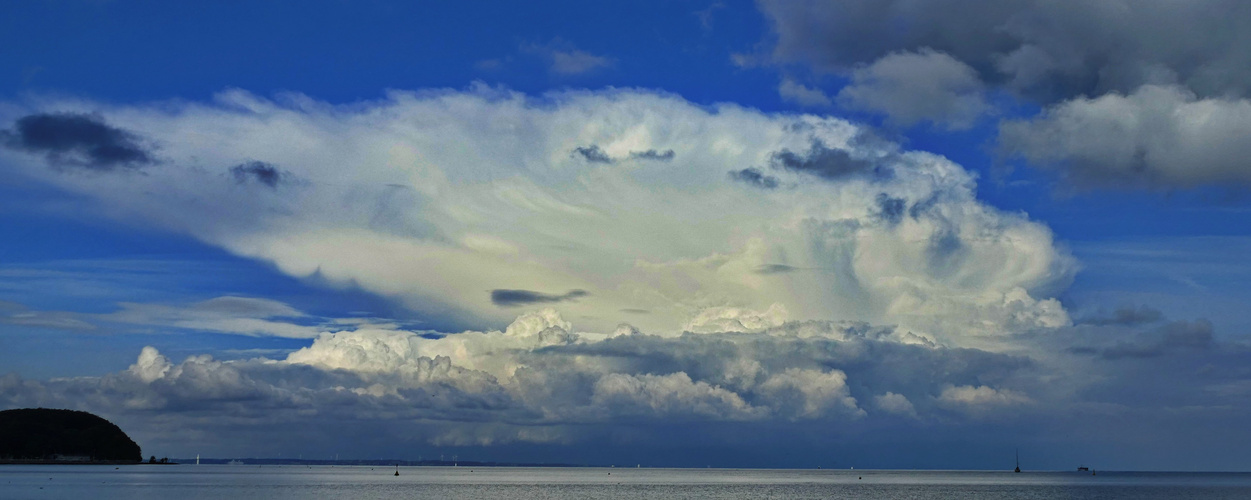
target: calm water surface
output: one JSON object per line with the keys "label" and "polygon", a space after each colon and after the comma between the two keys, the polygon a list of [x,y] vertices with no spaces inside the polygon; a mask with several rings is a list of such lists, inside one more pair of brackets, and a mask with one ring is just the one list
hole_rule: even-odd
{"label": "calm water surface", "polygon": [[1071,472],[1035,472],[905,471],[569,468],[400,467],[400,477],[393,476],[395,468],[344,466],[250,466],[246,465],[108,466],[0,466],[0,499],[210,499],[251,500],[356,498],[363,499],[453,498],[510,499],[637,498],[651,500],[697,498],[1012,499],[1251,499],[1251,473],[1157,473],[1101,472],[1096,476]]}

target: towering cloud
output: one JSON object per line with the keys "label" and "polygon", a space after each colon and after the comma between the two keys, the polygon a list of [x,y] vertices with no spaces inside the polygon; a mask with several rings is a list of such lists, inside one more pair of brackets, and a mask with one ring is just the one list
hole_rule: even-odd
{"label": "towering cloud", "polygon": [[[534,98],[485,88],[468,91],[396,92],[383,101],[340,108],[293,95],[280,104],[240,92],[223,93],[214,104],[185,103],[139,108],[90,105],[95,112],[161,144],[169,163],[142,176],[85,178],[49,174],[37,158],[10,153],[5,161],[62,188],[88,195],[113,215],[188,234],[241,255],[269,261],[293,276],[311,275],[398,298],[416,310],[469,324],[501,324],[514,314],[498,306],[560,301],[561,309],[603,332],[614,328],[622,308],[651,311],[636,318],[642,328],[669,329],[714,306],[764,310],[778,302],[796,319],[855,319],[898,324],[934,338],[952,339],[1024,325],[1058,325],[1069,320],[1050,294],[1064,286],[1074,270],[1071,257],[1054,247],[1048,229],[1017,214],[1004,213],[975,200],[972,176],[946,159],[863,139],[856,126],[837,119],[766,114],[729,105],[707,110],[671,96],[636,91],[568,92]],[[275,186],[289,174],[302,181],[281,192],[236,189],[239,181]],[[263,158],[291,169],[290,173],[239,158]],[[760,274],[761,267],[779,265],[796,272]],[[586,161],[601,158],[639,158],[635,161]],[[65,111],[35,111],[37,117]],[[891,200],[886,217],[881,200]]]}
{"label": "towering cloud", "polygon": [[[1069,318],[1050,295],[1066,285],[1074,270],[1071,257],[1054,246],[1048,228],[977,201],[971,174],[943,158],[868,139],[848,121],[804,115],[772,115],[728,105],[708,109],[671,96],[638,91],[564,92],[537,98],[482,87],[468,91],[395,92],[385,101],[336,107],[300,96],[286,96],[281,104],[238,91],[220,95],[215,103],[173,103],[143,108],[87,104],[101,120],[108,119],[161,144],[166,164],[141,176],[63,176],[42,168],[43,158],[10,151],[4,161],[28,174],[95,200],[109,215],[191,235],[241,255],[268,261],[295,277],[312,275],[399,299],[415,310],[473,326],[509,322],[516,304],[553,303],[591,328],[610,332],[623,309],[650,311],[633,319],[643,328],[667,332],[712,307],[763,311],[779,303],[792,319],[864,320],[898,325],[934,339],[953,340],[1033,325],[1064,325]],[[26,116],[86,116],[67,102]],[[238,189],[240,181],[283,190]]]}
{"label": "towering cloud", "polygon": [[[781,321],[781,307],[765,312],[725,309],[707,312],[686,327],[699,333],[653,335],[624,324],[610,333],[581,330],[551,309],[523,314],[504,330],[419,333],[371,326],[321,335],[304,348],[270,358],[224,361],[198,354],[177,361],[149,346],[128,369],[104,376],[37,381],[0,375],[0,406],[70,406],[89,409],[131,426],[145,446],[185,453],[221,455],[316,452],[328,440],[308,441],[308,432],[352,438],[335,443],[339,452],[363,456],[401,456],[434,446],[509,446],[573,444],[560,453],[567,458],[611,442],[614,454],[656,446],[697,449],[711,440],[733,439],[743,449],[784,445],[797,456],[782,463],[801,463],[830,454],[829,439],[841,453],[862,457],[906,434],[916,450],[955,440],[968,447],[988,439],[1001,449],[1003,442],[1040,439],[1069,448],[1142,445],[1135,425],[1173,425],[1179,434],[1212,437],[1198,422],[1220,423],[1223,454],[1238,450],[1246,431],[1228,421],[1245,416],[1247,346],[1213,340],[1210,324],[1200,321],[1131,328],[1118,324],[1045,329],[1010,340],[1011,354],[935,345],[899,328],[854,322]],[[201,309],[241,309],[262,315],[278,305],[232,299],[197,306]],[[919,462],[936,467],[959,459],[946,454]],[[745,455],[726,464],[751,463]]]}

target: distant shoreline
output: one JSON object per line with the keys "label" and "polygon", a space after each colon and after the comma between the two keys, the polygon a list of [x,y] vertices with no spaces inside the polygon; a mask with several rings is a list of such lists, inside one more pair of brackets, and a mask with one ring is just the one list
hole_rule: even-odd
{"label": "distant shoreline", "polygon": [[[427,460],[371,459],[348,460],[344,459],[336,460],[269,458],[200,458],[199,463],[205,465],[228,465],[233,461],[242,462],[235,465],[298,465],[373,466],[395,466],[412,467],[416,466],[443,467],[546,467],[573,468],[594,467],[580,464],[556,463],[488,462],[477,461]],[[182,464],[196,465],[196,458],[178,458],[172,459]]]}
{"label": "distant shoreline", "polygon": [[8,459],[0,459],[0,465],[134,465],[143,463],[145,462],[127,461],[89,460],[55,460],[33,459],[22,460]]}

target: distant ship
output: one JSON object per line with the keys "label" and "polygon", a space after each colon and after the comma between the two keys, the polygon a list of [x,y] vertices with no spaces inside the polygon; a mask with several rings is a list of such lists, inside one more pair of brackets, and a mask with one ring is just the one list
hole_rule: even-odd
{"label": "distant ship", "polygon": [[243,462],[239,460],[235,459],[228,462],[227,461],[227,465],[243,465]]}
{"label": "distant ship", "polygon": [[1082,472],[1089,472],[1090,470],[1088,467],[1084,466],[1079,466],[1077,469],[1077,471]]}

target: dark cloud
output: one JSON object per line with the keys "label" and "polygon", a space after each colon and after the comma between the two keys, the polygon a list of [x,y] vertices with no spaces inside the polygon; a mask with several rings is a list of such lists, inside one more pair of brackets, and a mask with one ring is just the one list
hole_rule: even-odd
{"label": "dark cloud", "polygon": [[1245,94],[1251,87],[1251,35],[1251,4],[1237,0],[1200,0],[1185,2],[1142,2],[1130,0],[1110,0],[1095,2],[1048,2],[1036,0],[1008,0],[990,3],[973,0],[946,0],[918,2],[907,0],[851,0],[835,2],[816,1],[764,0],[758,4],[770,20],[777,39],[770,57],[777,63],[803,63],[823,71],[844,73],[894,53],[927,49],[948,54],[972,67],[984,82],[1002,85],[1043,102],[1109,92],[1129,92],[1143,83],[1180,82],[1201,95]]}
{"label": "dark cloud", "polygon": [[610,164],[615,162],[615,160],[609,156],[597,145],[592,145],[588,146],[575,148],[572,153],[576,156],[580,156],[590,163],[599,163]]}
{"label": "dark cloud", "polygon": [[45,154],[49,162],[56,165],[67,165],[102,171],[112,170],[119,167],[131,167],[156,162],[151,154],[139,144],[139,138],[133,133],[108,125],[99,115],[71,113],[40,113],[26,116],[17,120],[13,130],[0,132],[0,139],[6,147],[29,152]]}
{"label": "dark cloud", "polygon": [[511,307],[542,303],[553,303],[573,300],[590,295],[584,290],[575,289],[563,294],[547,294],[535,291],[515,289],[496,289],[491,291],[491,300],[493,304],[502,307]]}
{"label": "dark cloud", "polygon": [[793,272],[800,269],[793,266],[781,264],[766,264],[755,267],[752,271],[758,274],[776,274]]}
{"label": "dark cloud", "polygon": [[272,188],[276,188],[288,178],[289,174],[268,163],[259,161],[252,161],[235,166],[230,169],[232,175],[237,183],[257,182]]}
{"label": "dark cloud", "polygon": [[660,152],[654,149],[650,149],[645,151],[630,151],[629,158],[633,159],[663,161],[670,161],[675,157],[675,153],[672,149]]}
{"label": "dark cloud", "polygon": [[755,168],[748,168],[738,171],[730,171],[728,174],[731,179],[736,181],[743,182],[762,189],[774,189],[779,186],[779,182],[777,178],[773,176],[767,175]]}
{"label": "dark cloud", "polygon": [[829,180],[838,180],[861,175],[871,175],[877,177],[891,176],[891,170],[875,167],[874,162],[867,160],[853,157],[845,150],[830,148],[820,141],[814,141],[809,151],[803,154],[784,149],[773,153],[770,160],[773,168],[787,170],[814,175]]}
{"label": "dark cloud", "polygon": [[[576,147],[571,154],[576,157],[581,157],[587,161],[593,163],[613,164],[619,160],[610,156],[597,145]],[[660,151],[653,149],[642,151],[631,151],[627,157],[631,160],[660,161],[666,162],[670,161],[677,155],[672,149]]]}
{"label": "dark cloud", "polygon": [[884,193],[880,193],[876,198],[877,212],[877,217],[892,224],[897,224],[902,220],[906,207],[906,200],[902,198],[894,198]]}
{"label": "dark cloud", "polygon": [[1120,189],[1131,188],[1187,188],[1205,184],[1225,187],[1234,184],[1251,187],[1251,141],[1246,140],[1247,130],[1251,129],[1251,99],[1226,97],[1200,98],[1191,90],[1175,85],[1148,85],[1126,95],[1111,93],[1091,99],[1077,98],[1053,105],[1038,115],[1025,119],[1004,120],[999,127],[997,152],[1001,160],[1021,159],[1035,166],[1055,171],[1064,182],[1079,188],[1090,187]]}
{"label": "dark cloud", "polygon": [[1043,106],[1038,116],[1004,121],[997,139],[1004,159],[1020,158],[1035,166],[1057,170],[1061,181],[1072,186],[1117,189],[1191,188],[1202,185],[1251,184],[1251,169],[1245,159],[1251,151],[1244,136],[1251,120],[1251,5],[1241,0],[1052,2],[1043,0],[1007,0],[989,3],[973,0],[850,0],[834,2],[815,0],[763,0],[757,3],[771,23],[770,53],[757,59],[786,69],[798,64],[818,73],[834,73],[852,80],[837,98],[842,105],[886,114],[894,122],[907,125],[927,120],[952,128],[966,128],[995,109],[985,95],[1002,91]]}
{"label": "dark cloud", "polygon": [[1118,308],[1110,314],[1102,312],[1093,316],[1082,319],[1078,323],[1104,326],[1109,325],[1114,325],[1135,326],[1157,322],[1163,319],[1163,315],[1160,311],[1144,305],[1137,307],[1126,307]]}
{"label": "dark cloud", "polygon": [[1109,360],[1161,357],[1176,352],[1206,350],[1215,346],[1212,325],[1208,320],[1200,319],[1192,321],[1179,321],[1171,322],[1156,329],[1139,335],[1134,340],[1123,340],[1107,347],[1080,346],[1068,350],[1077,354],[1096,355]]}

